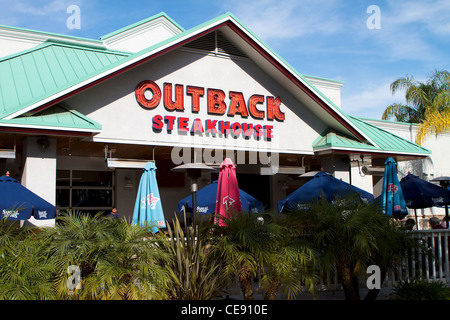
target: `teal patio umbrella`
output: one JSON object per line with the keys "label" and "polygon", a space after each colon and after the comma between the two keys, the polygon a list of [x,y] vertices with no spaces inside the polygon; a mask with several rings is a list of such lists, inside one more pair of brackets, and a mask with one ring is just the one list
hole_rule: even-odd
{"label": "teal patio umbrella", "polygon": [[397,173],[397,165],[392,157],[388,157],[385,163],[385,168],[383,182],[383,190],[381,195],[382,207],[384,212],[387,216],[392,217],[396,219],[403,219],[408,213],[404,197]]}
{"label": "teal patio umbrella", "polygon": [[141,178],[133,214],[133,222],[144,227],[150,227],[154,233],[158,232],[158,228],[164,228],[166,227],[164,215],[156,178],[156,167],[154,163],[148,162],[143,170],[144,171]]}

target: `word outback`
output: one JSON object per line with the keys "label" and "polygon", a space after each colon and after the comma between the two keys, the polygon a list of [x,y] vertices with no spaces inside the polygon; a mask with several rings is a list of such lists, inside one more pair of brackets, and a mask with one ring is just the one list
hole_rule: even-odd
{"label": "word outback", "polygon": [[[136,99],[140,106],[147,110],[152,110],[158,107],[162,101],[166,111],[171,112],[184,113],[186,108],[185,99],[190,103],[190,114],[198,114],[202,108],[206,108],[207,115],[217,117],[232,117],[239,116],[243,119],[251,118],[255,121],[277,121],[282,123],[285,119],[285,115],[280,109],[282,102],[281,97],[266,96],[259,94],[253,94],[246,100],[242,92],[230,91],[227,95],[222,89],[207,88],[189,85],[185,86],[181,84],[164,83],[162,91],[158,84],[150,80],[145,80],[138,84],[135,91]],[[253,123],[215,119],[203,119],[198,118],[192,119],[182,116],[163,115],[159,114],[152,117],[152,127],[154,132],[161,132],[164,127],[170,133],[175,130],[179,133],[189,132],[193,134],[226,135],[249,137],[253,136],[257,139],[262,138],[269,140],[273,137],[273,126],[268,124]]]}

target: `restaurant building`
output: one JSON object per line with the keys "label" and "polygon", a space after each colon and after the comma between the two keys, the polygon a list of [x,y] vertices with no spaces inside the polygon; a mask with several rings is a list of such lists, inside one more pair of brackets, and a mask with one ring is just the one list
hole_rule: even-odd
{"label": "restaurant building", "polygon": [[[400,164],[421,163],[431,158],[431,151],[414,143],[406,134],[402,136],[401,124],[367,120],[346,114],[341,108],[340,89],[345,83],[302,74],[295,70],[229,12],[188,30],[184,29],[165,14],[161,13],[94,40],[4,26],[0,27],[0,171],[10,170],[12,176],[61,210],[70,209],[94,212],[110,210],[116,206],[120,217],[131,218],[142,169],[147,161],[155,161],[160,193],[166,219],[171,219],[179,201],[190,193],[190,179],[184,174],[171,171],[177,165],[195,161],[218,167],[225,157],[232,158],[237,165],[238,184],[241,188],[263,202],[268,209],[276,209],[276,203],[306,181],[300,174],[324,170],[377,196],[381,191],[379,171],[387,157],[392,157]],[[216,173],[204,173],[199,181],[201,187],[218,178]],[[54,224],[54,221],[30,221],[35,224]]]}

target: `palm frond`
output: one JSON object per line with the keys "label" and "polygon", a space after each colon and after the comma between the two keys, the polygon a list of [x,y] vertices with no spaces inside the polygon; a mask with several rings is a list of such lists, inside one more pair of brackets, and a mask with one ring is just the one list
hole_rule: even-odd
{"label": "palm frond", "polygon": [[418,130],[416,136],[416,143],[421,145],[429,135],[434,133],[436,135],[446,132],[450,130],[450,110],[446,110],[442,112],[437,111],[427,114],[426,119],[419,125]]}

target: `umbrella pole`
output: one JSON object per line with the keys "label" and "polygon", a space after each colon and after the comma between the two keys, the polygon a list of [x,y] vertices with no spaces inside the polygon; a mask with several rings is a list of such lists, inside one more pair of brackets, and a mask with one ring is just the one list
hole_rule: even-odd
{"label": "umbrella pole", "polygon": [[417,214],[416,208],[414,209],[416,224],[417,230],[419,230],[419,228]]}
{"label": "umbrella pole", "polygon": [[197,180],[196,178],[192,178],[191,193],[192,191],[192,201],[193,205],[192,212],[191,220],[189,224],[192,224],[193,221],[196,216],[197,210],[197,201],[196,197],[197,187]]}
{"label": "umbrella pole", "polygon": [[445,214],[446,226],[448,230],[449,228],[449,216],[448,209],[448,205],[445,205]]}

